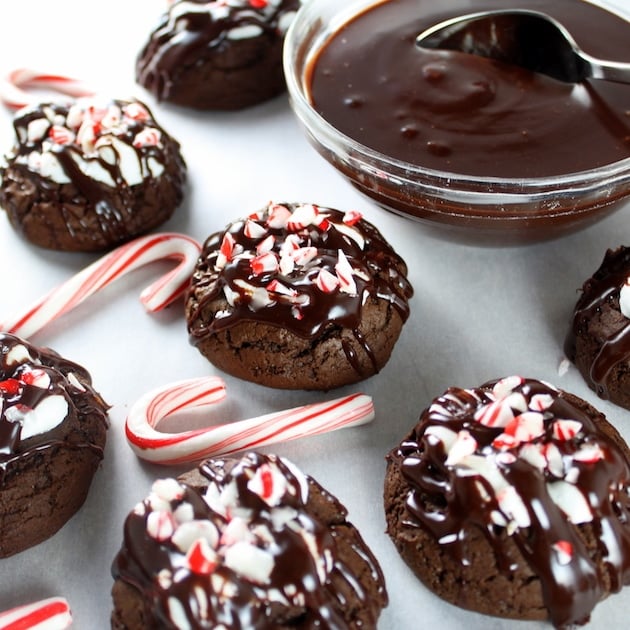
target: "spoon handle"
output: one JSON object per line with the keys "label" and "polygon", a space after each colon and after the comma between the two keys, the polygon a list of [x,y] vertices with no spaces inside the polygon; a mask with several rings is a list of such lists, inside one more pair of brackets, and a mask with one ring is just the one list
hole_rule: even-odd
{"label": "spoon handle", "polygon": [[622,83],[630,83],[630,63],[604,61],[582,53],[582,58],[585,64],[585,74],[590,78]]}

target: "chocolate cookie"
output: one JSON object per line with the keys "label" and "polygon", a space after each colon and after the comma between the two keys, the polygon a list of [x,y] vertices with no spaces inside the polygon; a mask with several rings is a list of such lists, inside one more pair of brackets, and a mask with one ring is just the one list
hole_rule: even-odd
{"label": "chocolate cookie", "polygon": [[388,532],[404,560],[428,588],[453,604],[490,615],[521,619],[550,619],[558,628],[586,622],[598,602],[630,582],[630,450],[604,416],[583,400],[537,380],[510,377],[472,389],[450,388],[421,413],[420,421],[388,456],[384,498]]}
{"label": "chocolate cookie", "polygon": [[413,291],[406,278],[406,265],[374,227],[357,213],[346,213],[309,204],[271,204],[260,211],[229,225],[225,231],[210,236],[206,242],[192,279],[186,303],[186,313],[191,342],[218,368],[242,379],[277,388],[326,390],[359,381],[377,373],[387,362],[409,312],[408,300]]}
{"label": "chocolate cookie", "polygon": [[108,406],[92,388],[90,376],[84,368],[61,357],[52,350],[38,348],[12,335],[0,333],[0,557],[7,557],[42,542],[59,530],[84,503],[94,474],[102,458],[106,439]]}
{"label": "chocolate cookie", "polygon": [[202,110],[237,110],[271,99],[286,89],[282,65],[282,53],[285,33],[301,3],[300,0],[220,0],[212,2],[179,0],[172,5],[139,55],[136,67],[136,80],[159,100]]}
{"label": "chocolate cookie", "polygon": [[576,366],[589,386],[601,397],[630,410],[630,248],[620,247],[615,250],[608,250],[600,267],[583,285],[581,295],[575,307],[572,323],[565,342],[565,354]]}
{"label": "chocolate cookie", "polygon": [[283,458],[250,453],[239,459],[211,459],[179,478],[155,481],[150,495],[131,512],[126,521],[123,545],[111,568],[114,575],[112,628],[132,630],[187,628],[315,628],[374,629],[382,608],[388,603],[381,569],[354,526],[346,520],[346,509],[322,487]]}
{"label": "chocolate cookie", "polygon": [[1,169],[0,204],[6,211],[12,226],[34,244],[51,249],[73,251],[95,251],[107,249],[147,232],[166,221],[182,201],[186,171],[179,144],[156,123],[146,106],[137,101],[80,99],[72,104],[47,103],[22,110],[15,116],[16,145],[6,159],[8,163]]}

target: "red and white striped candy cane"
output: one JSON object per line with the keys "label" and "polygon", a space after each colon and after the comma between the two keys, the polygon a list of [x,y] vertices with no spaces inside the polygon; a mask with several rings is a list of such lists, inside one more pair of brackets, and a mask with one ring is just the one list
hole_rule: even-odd
{"label": "red and white striped candy cane", "polygon": [[164,259],[172,259],[180,262],[175,268],[150,285],[141,293],[140,300],[148,311],[153,312],[159,311],[182,295],[187,287],[201,249],[200,243],[184,234],[170,233],[160,233],[139,238],[117,248],[87,267],[40,299],[23,313],[0,323],[0,331],[7,332],[24,337],[30,337],[47,324],[76,307],[87,298],[124,275],[146,264]]}
{"label": "red and white striped candy cane", "polygon": [[261,447],[283,441],[312,436],[347,427],[362,425],[374,419],[374,409],[372,400],[369,396],[359,393],[321,403],[311,404],[240,421],[218,424],[201,429],[190,430],[178,433],[163,433],[155,428],[161,420],[178,412],[212,406],[226,397],[225,384],[221,378],[212,376],[180,381],[147,393],[132,406],[126,421],[126,435],[132,449],[142,459],[158,464],[173,465],[196,461],[212,456]]}
{"label": "red and white striped candy cane", "polygon": [[63,630],[72,626],[72,617],[70,607],[66,599],[59,597],[54,597],[14,608],[0,614],[0,630]]}
{"label": "red and white striped candy cane", "polygon": [[11,71],[0,83],[0,98],[6,107],[15,110],[40,101],[38,97],[27,90],[30,88],[36,88],[74,97],[94,96],[96,91],[80,80],[59,75],[39,72],[28,68],[22,68]]}

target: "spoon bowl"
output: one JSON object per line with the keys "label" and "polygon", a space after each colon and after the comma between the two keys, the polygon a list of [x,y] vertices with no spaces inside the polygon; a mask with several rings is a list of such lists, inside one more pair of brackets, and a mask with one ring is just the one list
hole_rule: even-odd
{"label": "spoon bowl", "polygon": [[625,63],[598,59],[582,51],[566,28],[559,22],[545,13],[522,9],[507,9],[477,12],[456,17],[439,23],[420,33],[416,39],[416,45],[426,48],[454,50],[490,58],[534,71],[568,83],[580,83],[587,79],[599,79],[630,84],[630,63]]}

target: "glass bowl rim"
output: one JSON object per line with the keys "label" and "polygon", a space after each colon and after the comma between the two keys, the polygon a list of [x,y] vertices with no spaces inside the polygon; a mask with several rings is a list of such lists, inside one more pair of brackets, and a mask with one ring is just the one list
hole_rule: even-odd
{"label": "glass bowl rim", "polygon": [[[284,47],[283,62],[289,97],[293,110],[312,138],[333,153],[349,155],[354,163],[382,171],[386,175],[412,188],[420,189],[434,196],[476,204],[518,203],[544,201],[550,197],[592,195],[627,184],[627,192],[619,197],[630,195],[630,157],[591,169],[553,176],[513,178],[470,175],[427,168],[387,156],[359,142],[339,131],[316,111],[307,97],[308,67],[323,44],[345,23],[360,11],[389,0],[359,0],[349,4],[339,5],[337,0],[310,0],[299,9],[286,34]],[[319,20],[318,9],[329,4],[338,7],[333,20],[325,24]],[[302,40],[300,30],[315,23],[318,19],[316,37],[311,36],[306,42]],[[596,4],[630,21],[630,15],[625,15],[600,0]],[[592,204],[587,204],[587,211],[592,210]],[[550,217],[548,207],[544,215]]]}

